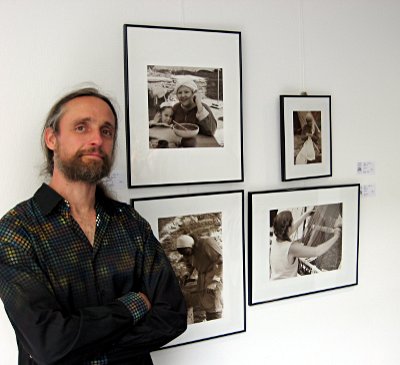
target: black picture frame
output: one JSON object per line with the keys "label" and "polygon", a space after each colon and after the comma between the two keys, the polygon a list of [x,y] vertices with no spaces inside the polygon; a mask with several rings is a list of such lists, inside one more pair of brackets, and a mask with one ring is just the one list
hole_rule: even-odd
{"label": "black picture frame", "polygon": [[280,95],[280,102],[281,150],[281,173],[282,181],[287,181],[313,178],[332,177],[332,143],[331,110],[331,95]]}
{"label": "black picture frame", "polygon": [[[126,24],[123,29],[124,35],[125,101],[126,136],[128,188],[194,184],[237,182],[243,182],[242,90],[241,32],[232,31]],[[200,127],[196,136],[192,138],[184,138],[176,134],[182,134],[181,127],[171,120],[183,117],[178,106],[181,102],[176,95],[176,87],[184,80],[189,80],[195,83],[197,90],[196,94],[201,95],[203,108],[208,116],[213,116],[215,122],[210,122],[211,128],[205,127],[195,117],[196,122]],[[165,123],[156,112],[167,106],[174,108],[171,112],[172,116]]]}
{"label": "black picture frame", "polygon": [[[240,333],[246,331],[246,314],[244,254],[244,190],[239,190],[233,191],[139,198],[131,199],[131,204],[139,214],[143,216],[150,224],[156,237],[160,242],[176,274],[187,302],[188,312],[188,330],[163,348],[168,348]],[[195,238],[198,257],[194,252],[190,265],[178,250],[178,237],[191,236]],[[212,293],[216,299],[210,310],[205,303],[206,297],[205,287],[218,285]],[[206,248],[210,263],[206,263],[202,252],[199,244]],[[214,268],[206,274],[201,271],[201,265]],[[219,260],[211,259],[219,249]],[[195,269],[191,274],[189,269],[192,265]],[[208,239],[212,240],[210,247]],[[211,246],[218,244],[218,248]],[[196,262],[202,263],[197,266]],[[211,256],[210,251],[214,252]]]}
{"label": "black picture frame", "polygon": [[[358,285],[359,218],[360,198],[360,184],[318,186],[286,190],[257,191],[248,193],[248,214],[249,220],[248,239],[249,243],[248,264],[249,290],[248,301],[250,306],[335,289]],[[329,248],[330,242],[325,245],[328,250],[323,254],[319,254],[314,258],[295,258],[289,255],[289,251],[294,243],[299,246],[302,242],[308,251],[306,255],[313,255],[318,251],[314,248],[330,240],[333,245]],[[289,211],[293,219],[293,235],[286,229],[291,226],[288,217]],[[335,229],[341,225],[340,236],[335,236]],[[281,239],[287,231],[286,239]],[[301,223],[298,227],[295,222]],[[297,237],[292,236],[296,233]]]}

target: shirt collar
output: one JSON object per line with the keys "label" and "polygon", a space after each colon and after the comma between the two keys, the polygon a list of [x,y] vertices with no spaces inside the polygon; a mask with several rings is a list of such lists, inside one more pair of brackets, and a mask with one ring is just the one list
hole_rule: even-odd
{"label": "shirt collar", "polygon": [[41,187],[35,192],[34,198],[38,204],[39,208],[43,215],[47,215],[52,212],[55,207],[62,201],[65,199],[49,186],[47,184],[43,183]]}
{"label": "shirt collar", "polygon": [[[41,187],[35,192],[34,198],[38,205],[40,210],[43,215],[47,215],[51,213],[56,207],[60,202],[65,201],[65,199],[48,185],[43,183]],[[109,214],[115,213],[116,208],[111,199],[107,198],[102,189],[97,188],[96,193],[96,203],[100,203]]]}

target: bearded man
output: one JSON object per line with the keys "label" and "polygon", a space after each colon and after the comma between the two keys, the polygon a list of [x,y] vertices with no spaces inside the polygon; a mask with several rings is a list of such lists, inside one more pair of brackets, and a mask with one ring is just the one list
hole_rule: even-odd
{"label": "bearded man", "polygon": [[94,88],[85,88],[73,92],[60,99],[51,109],[43,129],[42,140],[47,162],[46,169],[51,176],[49,184],[43,184],[32,197],[9,211],[0,221],[0,297],[16,334],[19,353],[19,364],[81,364],[104,365],[153,364],[149,353],[179,336],[186,328],[186,308],[179,285],[167,258],[148,224],[131,206],[109,198],[99,184],[109,173],[112,166],[118,126],[117,114],[111,100]]}

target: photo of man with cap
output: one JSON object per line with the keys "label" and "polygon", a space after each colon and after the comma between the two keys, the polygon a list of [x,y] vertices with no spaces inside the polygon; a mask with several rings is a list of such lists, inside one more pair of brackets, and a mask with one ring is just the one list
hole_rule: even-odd
{"label": "photo of man with cap", "polygon": [[[180,235],[176,241],[176,250],[183,256],[183,260],[188,270],[188,272],[183,283],[183,290],[188,308],[199,306],[205,313],[205,321],[217,319],[222,317],[223,302],[222,299],[222,271],[223,267],[222,250],[217,241],[212,237],[202,236],[196,239],[191,235]],[[193,277],[194,271],[197,271],[197,281],[194,290],[185,290],[185,286],[188,282],[193,281]]]}

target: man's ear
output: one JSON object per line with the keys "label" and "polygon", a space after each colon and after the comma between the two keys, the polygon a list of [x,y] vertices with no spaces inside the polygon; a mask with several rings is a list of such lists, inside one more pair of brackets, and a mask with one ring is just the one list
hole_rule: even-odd
{"label": "man's ear", "polygon": [[55,150],[56,146],[56,136],[55,132],[53,128],[47,127],[44,134],[44,140],[47,147],[48,148],[53,151]]}

